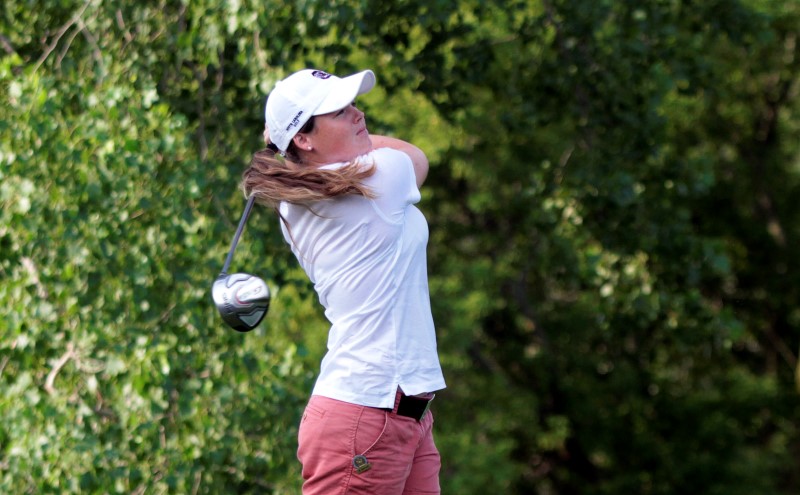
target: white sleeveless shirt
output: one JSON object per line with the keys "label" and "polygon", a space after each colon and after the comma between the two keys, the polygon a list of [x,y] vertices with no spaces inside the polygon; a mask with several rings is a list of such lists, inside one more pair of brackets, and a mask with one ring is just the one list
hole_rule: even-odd
{"label": "white sleeveless shirt", "polygon": [[[437,353],[436,338],[429,297],[426,253],[428,226],[423,214],[414,206],[420,199],[411,160],[404,152],[382,147],[358,158],[362,164],[376,163],[376,173],[363,182],[377,196],[373,199],[354,195],[313,203],[310,208],[284,203],[280,204],[280,212],[289,223],[291,235],[281,223],[284,237],[313,284],[330,323],[327,350],[312,394],[366,406],[388,408],[393,406],[398,385],[408,396],[435,391],[446,387]],[[344,164],[332,164],[323,168],[340,167]]]}

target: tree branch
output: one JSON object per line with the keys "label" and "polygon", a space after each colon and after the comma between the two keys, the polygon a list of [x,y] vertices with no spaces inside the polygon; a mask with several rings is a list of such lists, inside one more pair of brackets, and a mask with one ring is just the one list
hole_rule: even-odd
{"label": "tree branch", "polygon": [[116,13],[116,20],[119,27],[123,32],[123,36],[127,44],[122,48],[124,49],[129,44],[133,41],[133,36],[127,28],[123,18],[121,10],[117,8]]}
{"label": "tree branch", "polygon": [[53,369],[48,373],[44,387],[45,391],[50,395],[54,395],[56,391],[54,387],[54,382],[59,372],[75,355],[73,344],[71,342],[67,344],[67,350],[58,360],[53,367]]}
{"label": "tree branch", "polygon": [[16,51],[10,41],[7,37],[1,34],[0,35],[0,44],[3,48],[6,53],[10,55],[16,53]]}
{"label": "tree branch", "polygon": [[79,21],[81,17],[92,1],[88,0],[74,16],[65,24],[59,29],[55,37],[45,50],[38,60],[34,69],[35,73],[39,68],[54,50],[58,45],[59,41],[68,30]]}
{"label": "tree branch", "polygon": [[102,56],[102,53],[98,44],[95,38],[89,30],[83,21],[84,20],[79,19],[78,24],[79,22],[80,31],[91,45],[93,49],[92,51],[93,57],[95,61],[105,73],[105,67]]}

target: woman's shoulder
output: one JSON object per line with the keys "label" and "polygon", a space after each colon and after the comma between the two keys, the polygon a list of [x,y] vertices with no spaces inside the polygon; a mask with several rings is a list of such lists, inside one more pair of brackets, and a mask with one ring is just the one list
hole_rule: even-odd
{"label": "woman's shoulder", "polygon": [[393,148],[387,147],[374,148],[370,153],[373,156],[377,158],[384,158],[388,160],[394,160],[406,162],[410,162],[411,160],[408,154],[402,151]]}
{"label": "woman's shoulder", "polygon": [[386,147],[375,149],[365,156],[362,162],[365,166],[374,166],[376,169],[375,175],[389,179],[395,183],[399,180],[413,179],[413,164],[410,157],[405,152]]}
{"label": "woman's shoulder", "polygon": [[411,165],[411,158],[405,153],[401,151],[387,147],[382,147],[373,149],[368,152],[353,159],[353,162],[339,162],[326,164],[318,167],[323,170],[337,170],[353,163],[360,164],[366,166],[376,166],[381,167]]}

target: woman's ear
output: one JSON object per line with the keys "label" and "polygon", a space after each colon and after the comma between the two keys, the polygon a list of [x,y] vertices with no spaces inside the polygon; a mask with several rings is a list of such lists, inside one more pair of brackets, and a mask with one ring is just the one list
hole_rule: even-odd
{"label": "woman's ear", "polygon": [[307,149],[310,145],[310,140],[305,133],[298,133],[293,137],[293,141],[295,145],[298,149]]}

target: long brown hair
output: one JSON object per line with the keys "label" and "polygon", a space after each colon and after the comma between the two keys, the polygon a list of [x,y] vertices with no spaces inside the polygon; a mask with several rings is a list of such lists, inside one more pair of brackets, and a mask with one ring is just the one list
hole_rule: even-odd
{"label": "long brown hair", "polygon": [[[313,202],[353,194],[371,198],[375,195],[363,184],[363,180],[375,173],[375,164],[368,165],[356,161],[335,169],[322,169],[304,165],[293,142],[289,144],[284,156],[279,155],[275,146],[267,142],[268,147],[255,153],[252,158],[249,166],[243,173],[242,187],[246,196],[255,195],[257,202],[275,209],[281,201],[306,205]],[[300,132],[310,132],[314,127],[313,116]]]}

